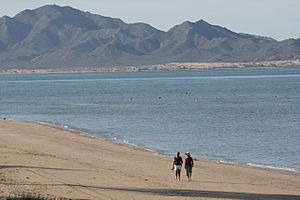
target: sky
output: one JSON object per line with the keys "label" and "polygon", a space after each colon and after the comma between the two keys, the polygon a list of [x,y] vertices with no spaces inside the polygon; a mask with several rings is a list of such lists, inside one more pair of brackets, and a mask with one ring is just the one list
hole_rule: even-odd
{"label": "sky", "polygon": [[128,23],[143,22],[147,23],[161,30],[166,31],[175,25],[180,24],[185,21],[190,21],[194,22],[202,19],[212,24],[222,26],[239,33],[246,33],[271,37],[278,40],[282,40],[290,38],[300,38],[300,0],[53,0],[0,0],[0,17],[6,15],[12,17],[24,9],[33,9],[41,6],[54,4],[62,6],[69,6],[96,14],[112,17],[119,18]]}

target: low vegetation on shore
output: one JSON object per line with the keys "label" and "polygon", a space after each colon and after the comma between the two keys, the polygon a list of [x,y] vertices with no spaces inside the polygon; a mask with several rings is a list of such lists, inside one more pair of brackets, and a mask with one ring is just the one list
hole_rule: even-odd
{"label": "low vegetation on shore", "polygon": [[193,63],[195,62],[187,63],[172,63],[151,65],[135,66],[127,66],[105,67],[107,66],[99,67],[66,67],[62,68],[40,69],[20,69],[18,68],[14,69],[0,70],[0,74],[36,74],[59,73],[74,73],[97,72],[128,72],[151,71],[165,71],[188,70],[198,70],[209,69],[232,68],[254,68],[259,67],[259,68],[282,67],[300,67],[300,58],[295,60],[268,61],[256,62],[221,62]]}

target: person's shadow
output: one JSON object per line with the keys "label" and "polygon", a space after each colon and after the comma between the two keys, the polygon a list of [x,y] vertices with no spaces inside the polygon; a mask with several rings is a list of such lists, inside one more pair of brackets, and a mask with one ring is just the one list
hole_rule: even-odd
{"label": "person's shadow", "polygon": [[[300,200],[300,195],[276,194],[263,194],[255,193],[233,192],[216,191],[202,190],[180,189],[162,189],[140,188],[136,188],[106,187],[89,185],[73,184],[66,184],[62,183],[56,184],[50,184],[28,183],[29,184],[23,183],[19,183],[21,184],[14,183],[14,185],[35,185],[42,186],[40,185],[47,186],[67,186],[77,188],[85,188],[93,190],[106,190],[123,192],[129,192],[145,194],[154,195],[174,197],[191,197],[223,199],[229,199],[252,200]],[[0,183],[0,185],[4,183]]]}
{"label": "person's shadow", "polygon": [[104,190],[121,191],[132,192],[148,194],[164,196],[172,196],[193,197],[210,198],[231,199],[254,200],[300,200],[300,195],[296,195],[274,194],[263,194],[235,192],[212,191],[206,190],[201,190],[179,189],[157,189],[135,188],[127,188],[107,187],[92,187]]}
{"label": "person's shadow", "polygon": [[[27,185],[42,186],[40,185],[49,186],[67,186],[77,188],[85,188],[93,190],[101,190],[120,191],[138,193],[146,194],[163,196],[180,197],[192,197],[211,198],[230,199],[253,200],[300,200],[300,193],[296,195],[280,194],[264,194],[256,193],[234,192],[217,191],[203,190],[181,189],[164,189],[142,188],[134,188],[126,187],[128,188],[116,187],[105,187],[93,185],[71,184],[66,183],[52,184],[30,183],[6,183],[0,182],[0,185]],[[9,165],[0,165],[0,168],[29,168],[45,170],[52,170],[75,171],[91,171],[89,170],[77,169],[61,168],[57,168],[33,166]],[[231,183],[227,182],[230,184],[249,184],[247,183]]]}

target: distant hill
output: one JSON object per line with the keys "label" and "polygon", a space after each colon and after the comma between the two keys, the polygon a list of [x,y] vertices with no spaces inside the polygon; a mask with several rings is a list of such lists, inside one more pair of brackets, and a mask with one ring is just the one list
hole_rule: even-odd
{"label": "distant hill", "polygon": [[295,59],[300,58],[300,39],[291,39],[280,41],[265,37],[236,33],[220,26],[212,25],[202,20],[195,22],[185,22],[172,28],[168,32],[161,31],[145,23],[128,24],[118,19],[93,14],[68,7],[62,7],[54,5],[48,5],[32,10],[24,10],[12,18],[6,16],[0,17],[0,69],[20,68],[25,69],[41,69],[71,67],[85,67],[139,65],[160,64],[172,62],[244,62]]}

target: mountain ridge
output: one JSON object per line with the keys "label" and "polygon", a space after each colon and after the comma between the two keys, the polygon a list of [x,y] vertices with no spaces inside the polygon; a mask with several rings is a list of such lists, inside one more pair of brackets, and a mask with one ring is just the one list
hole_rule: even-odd
{"label": "mountain ridge", "polygon": [[0,18],[0,69],[20,68],[25,69],[76,67],[129,66],[160,64],[175,62],[239,62],[262,61],[296,59],[300,58],[300,39],[289,39],[281,41],[266,37],[234,32],[224,27],[210,24],[203,20],[192,22],[186,21],[173,27],[167,31],[162,31],[145,23],[126,23],[120,19],[93,14],[76,9],[68,6],[62,7],[55,5],[47,5],[31,10],[24,10],[12,17],[4,16]]}

